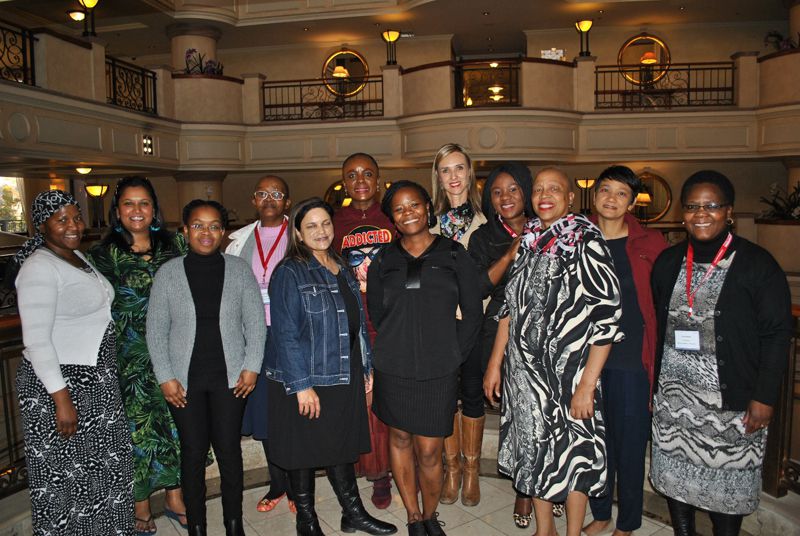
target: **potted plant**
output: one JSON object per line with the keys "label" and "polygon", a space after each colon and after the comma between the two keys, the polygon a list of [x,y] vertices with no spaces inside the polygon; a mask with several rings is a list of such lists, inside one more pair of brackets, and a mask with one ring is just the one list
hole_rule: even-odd
{"label": "potted plant", "polygon": [[760,198],[760,201],[769,207],[756,219],[758,243],[772,253],[775,258],[786,272],[800,272],[800,257],[797,253],[797,248],[800,243],[800,180],[794,186],[787,189],[782,188],[776,183],[770,184],[769,196]]}
{"label": "potted plant", "polygon": [[205,61],[205,55],[200,53],[194,48],[186,49],[185,58],[185,62],[186,66],[185,71],[186,74],[198,74],[222,76],[223,74],[223,64],[213,59]]}

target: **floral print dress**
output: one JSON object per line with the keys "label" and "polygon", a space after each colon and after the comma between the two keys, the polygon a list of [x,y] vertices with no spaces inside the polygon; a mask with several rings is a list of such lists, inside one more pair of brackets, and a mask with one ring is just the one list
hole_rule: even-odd
{"label": "floral print dress", "polygon": [[145,336],[145,330],[150,291],[155,273],[167,261],[186,252],[186,246],[182,235],[176,234],[170,247],[155,247],[149,260],[141,255],[125,251],[113,244],[95,246],[89,251],[88,258],[114,287],[115,297],[112,307],[112,316],[115,322],[118,378],[124,406],[132,437],[134,458],[134,497],[136,501],[146,500],[155,490],[180,486],[180,449],[177,431],[162,392],[153,372]]}

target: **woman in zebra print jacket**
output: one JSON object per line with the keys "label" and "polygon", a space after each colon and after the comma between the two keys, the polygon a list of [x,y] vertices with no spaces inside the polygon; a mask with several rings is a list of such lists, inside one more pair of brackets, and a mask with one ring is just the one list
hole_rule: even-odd
{"label": "woman in zebra print jacket", "polygon": [[558,168],[545,168],[538,173],[533,184],[533,208],[537,215],[526,224],[517,256],[509,274],[506,290],[505,318],[501,318],[484,385],[485,394],[491,399],[500,395],[500,368],[502,364],[502,406],[498,463],[501,472],[512,477],[515,489],[533,497],[538,536],[555,536],[552,504],[566,501],[567,536],[579,536],[582,526],[588,497],[606,494],[606,466],[605,429],[601,412],[599,377],[612,343],[622,339],[618,324],[621,315],[619,282],[614,272],[612,258],[598,228],[583,216],[569,213],[572,203],[571,181]]}

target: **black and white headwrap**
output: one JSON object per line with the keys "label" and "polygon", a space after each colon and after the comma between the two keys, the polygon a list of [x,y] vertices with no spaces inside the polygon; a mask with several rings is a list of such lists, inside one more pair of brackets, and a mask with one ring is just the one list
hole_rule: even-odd
{"label": "black and white headwrap", "polygon": [[35,232],[34,236],[26,241],[21,247],[14,257],[13,261],[18,269],[33,252],[44,244],[44,237],[39,230],[39,226],[45,222],[61,208],[68,205],[75,205],[80,212],[80,207],[77,201],[70,193],[59,190],[48,190],[37,195],[33,201],[31,208],[31,217]]}

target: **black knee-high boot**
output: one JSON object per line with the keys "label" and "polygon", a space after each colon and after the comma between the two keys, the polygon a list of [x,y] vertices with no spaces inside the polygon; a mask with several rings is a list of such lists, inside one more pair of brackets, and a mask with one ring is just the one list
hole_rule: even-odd
{"label": "black knee-high boot", "polygon": [[396,525],[381,521],[373,517],[365,510],[358,491],[353,464],[349,463],[327,467],[327,476],[342,508],[341,532],[351,533],[357,530],[373,535],[385,535],[397,533]]}
{"label": "black knee-high boot", "polygon": [[716,513],[718,512],[708,512],[712,522],[712,528],[713,536],[738,536],[740,531],[744,515]]}
{"label": "black knee-high boot", "polygon": [[672,523],[673,530],[675,536],[695,536],[695,507],[672,498],[667,498],[667,502]]}
{"label": "black knee-high boot", "polygon": [[293,492],[297,512],[296,517],[296,530],[298,536],[324,536],[319,524],[317,516],[314,507],[314,496],[315,488],[314,471],[311,469],[300,469],[288,471],[290,486]]}

